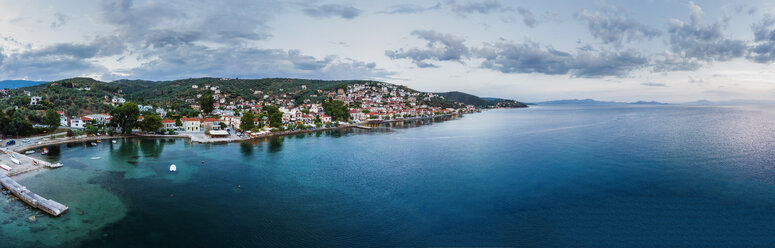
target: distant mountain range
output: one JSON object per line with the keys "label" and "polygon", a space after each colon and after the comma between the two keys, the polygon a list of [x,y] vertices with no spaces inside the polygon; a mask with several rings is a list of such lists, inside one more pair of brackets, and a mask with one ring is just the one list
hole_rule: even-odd
{"label": "distant mountain range", "polygon": [[648,101],[626,102],[604,101],[599,101],[591,99],[567,99],[563,100],[557,100],[541,102],[535,103],[538,105],[668,105],[668,103],[665,103],[653,101]]}
{"label": "distant mountain range", "polygon": [[33,86],[43,84],[48,82],[44,81],[38,81],[18,80],[3,80],[5,81],[0,81],[0,89],[12,89],[24,87]]}

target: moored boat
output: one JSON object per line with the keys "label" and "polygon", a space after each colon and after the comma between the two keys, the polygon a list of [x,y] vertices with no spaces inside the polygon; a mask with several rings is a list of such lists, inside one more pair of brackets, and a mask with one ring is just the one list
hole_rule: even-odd
{"label": "moored boat", "polygon": [[15,158],[11,158],[11,161],[16,164],[19,165],[21,164],[20,160],[19,160]]}
{"label": "moored boat", "polygon": [[176,170],[176,165],[173,164],[169,166],[171,167],[169,168],[170,172],[175,172]]}
{"label": "moored boat", "polygon": [[0,164],[0,168],[5,169],[3,170],[10,171],[12,168],[11,167],[5,164]]}
{"label": "moored boat", "polygon": [[40,153],[43,155],[45,155],[49,153],[49,151],[45,148],[42,149],[44,150]]}
{"label": "moored boat", "polygon": [[36,152],[33,150],[28,150],[30,151],[26,151],[25,154],[32,154]]}
{"label": "moored boat", "polygon": [[61,167],[64,165],[60,162],[56,162],[58,163],[50,164],[50,168],[56,168]]}

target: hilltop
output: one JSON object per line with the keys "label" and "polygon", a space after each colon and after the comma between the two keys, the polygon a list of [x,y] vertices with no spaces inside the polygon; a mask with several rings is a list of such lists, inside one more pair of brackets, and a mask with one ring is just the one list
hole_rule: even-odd
{"label": "hilltop", "polygon": [[480,97],[473,95],[457,91],[450,91],[452,92],[433,93],[443,97],[449,100],[463,103],[467,105],[473,105],[477,107],[485,108],[490,107],[515,107],[513,108],[527,107],[527,105],[523,103],[513,100],[497,98],[489,97]]}

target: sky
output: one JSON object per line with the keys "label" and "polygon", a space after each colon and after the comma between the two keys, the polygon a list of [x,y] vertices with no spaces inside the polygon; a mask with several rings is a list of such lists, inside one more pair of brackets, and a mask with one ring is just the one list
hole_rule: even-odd
{"label": "sky", "polygon": [[557,99],[590,98],[615,101],[653,100],[667,102],[685,102],[703,99],[718,101],[741,99],[768,100],[775,96],[775,3],[768,1],[683,1],[661,0],[625,1],[513,1],[495,0],[391,1],[243,0],[227,1],[205,0],[105,0],[83,1],[0,0],[0,79],[53,80],[82,76],[108,81],[121,79],[170,80],[197,77],[259,78],[282,77],[317,79],[368,79],[394,83],[429,92],[461,91],[481,96],[499,97],[532,102]]}

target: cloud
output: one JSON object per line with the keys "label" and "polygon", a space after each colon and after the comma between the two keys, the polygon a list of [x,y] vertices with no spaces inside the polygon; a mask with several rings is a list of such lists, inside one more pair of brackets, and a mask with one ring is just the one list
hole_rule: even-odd
{"label": "cloud", "polygon": [[586,23],[591,35],[606,44],[612,44],[619,47],[625,42],[638,41],[646,39],[650,40],[663,34],[660,30],[652,28],[637,21],[619,12],[623,12],[613,7],[609,7],[600,12],[591,12],[584,10],[576,17]]}
{"label": "cloud", "polygon": [[727,19],[719,20],[711,24],[705,25],[700,23],[703,13],[701,8],[690,1],[689,6],[691,12],[689,24],[682,21],[674,19],[669,21],[668,28],[670,51],[680,57],[691,60],[695,59],[702,62],[727,61],[732,59],[741,57],[745,54],[747,47],[746,41],[736,40],[726,38],[723,31],[726,26]]}
{"label": "cloud", "polygon": [[455,0],[450,0],[445,5],[450,11],[459,15],[460,16],[465,16],[469,14],[477,13],[482,14],[488,14],[492,12],[504,10],[509,9],[502,6],[500,2],[496,0],[475,1],[467,3],[461,3]]}
{"label": "cloud", "polygon": [[[237,0],[232,4],[218,4],[219,8],[211,7],[217,2],[209,0],[192,0],[148,1],[138,2],[127,0],[104,0],[101,6],[102,13],[97,20],[113,28],[108,36],[96,36],[83,43],[60,43],[11,54],[1,51],[0,76],[10,78],[31,78],[48,80],[85,75],[96,75],[106,80],[127,77],[153,79],[172,79],[198,76],[281,77],[301,77],[326,79],[383,78],[390,77],[393,73],[380,68],[376,64],[334,56],[317,57],[306,55],[300,50],[294,49],[286,50],[259,47],[256,42],[271,37],[267,23],[287,7],[286,3],[267,0],[244,1]],[[138,61],[139,65],[112,71],[100,64],[107,60],[123,61],[126,57]],[[331,11],[343,17],[352,16],[345,7],[343,12]],[[324,6],[318,8],[320,15],[331,8]]]}
{"label": "cloud", "polygon": [[626,75],[630,72],[645,67],[649,60],[633,50],[629,50],[618,52],[604,50],[600,51],[592,49],[580,49],[574,54],[557,50],[550,47],[543,49],[539,43],[527,42],[522,44],[506,42],[499,42],[494,44],[485,43],[482,47],[474,49],[474,55],[479,58],[484,58],[481,67],[507,73],[537,73],[551,75],[560,75],[567,74],[575,77],[596,78],[611,76],[621,77]]}
{"label": "cloud", "polygon": [[775,19],[773,16],[767,15],[759,22],[753,25],[752,27],[754,35],[754,44],[749,49],[747,56],[749,60],[759,63],[770,63],[775,61]]}
{"label": "cloud", "polygon": [[52,23],[51,21],[50,26],[52,29],[56,29],[66,24],[69,21],[70,17],[61,13],[55,13],[54,16],[56,18]]}
{"label": "cloud", "polygon": [[340,17],[346,19],[352,19],[360,15],[362,11],[361,10],[350,5],[338,4],[326,4],[303,9],[307,15],[314,17],[322,18],[335,17]]}
{"label": "cloud", "polygon": [[334,56],[327,56],[322,59],[304,55],[298,50],[266,49],[247,47],[229,47],[213,48],[192,44],[164,50],[159,54],[157,59],[151,60],[136,68],[131,69],[121,72],[141,78],[172,79],[180,78],[206,76],[223,76],[247,78],[276,77],[294,77],[328,79],[374,79],[387,78],[395,74],[376,67],[376,63],[368,63],[347,58],[341,58]]}
{"label": "cloud", "polygon": [[394,51],[386,50],[385,55],[392,59],[411,59],[418,67],[423,68],[438,67],[434,64],[427,62],[431,60],[436,61],[454,61],[462,63],[462,58],[469,56],[469,49],[464,43],[465,39],[461,37],[450,34],[444,34],[431,30],[416,30],[410,33],[417,37],[428,41],[426,48],[412,48],[407,50],[401,49]]}
{"label": "cloud", "polygon": [[398,4],[390,6],[384,11],[381,13],[392,14],[417,14],[422,13],[429,10],[435,10],[441,8],[441,3],[437,3],[436,5],[429,7],[424,7],[419,5],[411,4]]}
{"label": "cloud", "polygon": [[644,86],[657,87],[666,87],[668,86],[664,83],[645,82],[640,84]]}
{"label": "cloud", "polygon": [[522,16],[522,20],[524,24],[531,28],[535,26],[536,22],[536,18],[532,11],[528,9],[521,7],[517,7],[517,12]]}

